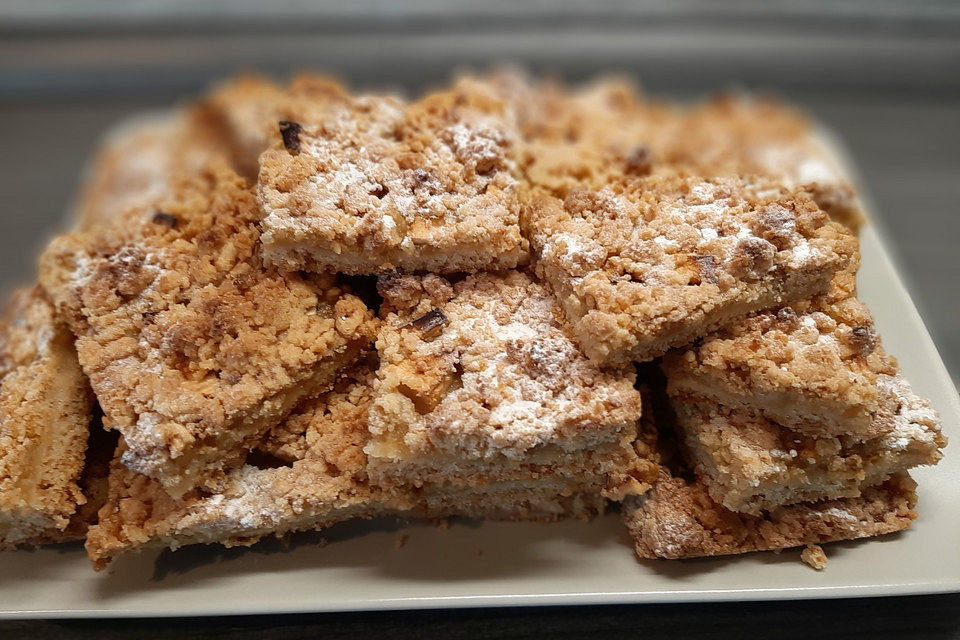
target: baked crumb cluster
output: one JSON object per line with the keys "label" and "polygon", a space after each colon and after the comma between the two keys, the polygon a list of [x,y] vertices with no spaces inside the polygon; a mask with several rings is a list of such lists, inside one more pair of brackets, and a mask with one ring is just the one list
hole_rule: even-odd
{"label": "baked crumb cluster", "polygon": [[622,81],[602,81],[577,89],[508,72],[459,79],[446,89],[419,98],[353,93],[327,77],[303,75],[284,86],[252,75],[232,80],[163,118],[128,125],[108,139],[79,198],[71,232],[52,240],[40,260],[39,285],[16,294],[0,330],[0,547],[84,538],[94,566],[139,549],[213,542],[231,547],[351,519],[385,515],[543,520],[594,516],[619,502],[640,558],[683,558],[805,546],[803,560],[819,570],[827,560],[819,544],[904,530],[916,516],[911,467],[938,462],[945,443],[935,411],[914,393],[882,346],[870,313],[856,298],[858,201],[841,168],[803,117],[772,101],[732,95],[689,107],[643,97]]}

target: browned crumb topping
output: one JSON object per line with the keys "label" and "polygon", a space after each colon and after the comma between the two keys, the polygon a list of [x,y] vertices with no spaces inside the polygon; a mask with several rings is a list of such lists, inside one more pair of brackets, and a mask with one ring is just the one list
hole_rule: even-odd
{"label": "browned crumb topping", "polygon": [[[101,510],[99,522],[89,533],[86,551],[100,568],[113,556],[145,546],[168,546],[174,548],[188,544],[218,542],[228,546],[252,544],[265,535],[316,528],[388,507],[367,481],[364,447],[369,435],[365,427],[374,369],[361,366],[335,390],[306,401],[276,428],[287,434],[288,464],[263,469],[247,464],[226,473],[213,489],[190,491],[178,499],[170,496],[158,482],[131,471],[115,459],[111,473],[109,501]],[[388,506],[399,510],[410,505],[397,503]]]}
{"label": "browned crumb topping", "polygon": [[836,275],[831,291],[812,300],[752,315],[664,358],[663,367],[670,381],[670,393],[677,397],[703,397],[719,403],[751,409],[787,427],[813,435],[838,435],[849,433],[875,437],[891,429],[892,425],[878,409],[880,398],[877,377],[897,374],[896,362],[882,350],[869,310],[856,299],[853,284],[854,270]]}
{"label": "browned crumb topping", "polygon": [[[632,428],[640,413],[640,397],[633,387],[634,376],[629,369],[604,371],[584,358],[565,334],[554,299],[544,287],[518,271],[502,276],[482,273],[454,285],[452,298],[439,307],[447,320],[438,336],[428,336],[408,325],[404,317],[388,316],[377,343],[381,358],[377,400],[371,419],[371,431],[380,438],[391,434],[412,451],[441,450],[482,457],[498,451],[514,457],[538,445],[569,441],[581,446],[596,438],[606,438],[622,429]],[[434,300],[422,300],[421,305],[434,305]]]}
{"label": "browned crumb topping", "polygon": [[523,164],[530,183],[561,198],[574,189],[599,188],[621,173],[641,177],[652,172],[680,169],[704,177],[761,175],[783,185],[807,191],[831,217],[854,230],[862,221],[859,202],[844,170],[820,140],[821,136],[805,117],[773,99],[726,93],[712,100],[689,107],[660,102],[641,95],[626,81],[606,80],[575,91],[550,83],[535,83],[518,74],[498,74],[482,80],[499,92],[517,114],[526,140]]}
{"label": "browned crumb topping", "polygon": [[279,130],[281,134],[284,147],[289,151],[295,153],[299,153],[300,149],[300,134],[302,130],[302,126],[298,123],[284,120],[279,121]]}
{"label": "browned crumb topping", "polygon": [[899,376],[883,376],[880,383],[881,403],[879,411],[887,412],[893,429],[881,436],[864,441],[854,441],[846,437],[807,437],[748,413],[706,402],[672,401],[679,427],[700,480],[705,484],[714,500],[733,510],[754,514],[780,505],[831,498],[857,497],[865,487],[881,483],[891,475],[919,465],[936,464],[946,443],[940,429],[939,418],[927,402],[914,394],[908,383]]}

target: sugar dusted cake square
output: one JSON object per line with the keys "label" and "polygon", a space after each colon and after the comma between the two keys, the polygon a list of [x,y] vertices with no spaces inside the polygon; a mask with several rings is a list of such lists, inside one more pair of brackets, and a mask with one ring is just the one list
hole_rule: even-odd
{"label": "sugar dusted cake square", "polygon": [[673,559],[728,555],[773,550],[876,536],[906,530],[917,517],[915,484],[906,474],[896,475],[881,485],[865,488],[860,496],[776,507],[760,514],[752,515],[731,511],[713,500],[703,485],[664,473],[652,490],[643,496],[630,496],[624,503],[623,516],[633,540],[636,553],[641,559]]}
{"label": "sugar dusted cake square", "polygon": [[89,533],[86,546],[89,557],[99,569],[114,557],[146,547],[168,547],[173,549],[192,544],[251,545],[265,536],[320,528],[355,517],[366,517],[392,509],[399,512],[410,504],[394,500],[387,504],[367,480],[364,446],[368,438],[366,419],[375,369],[361,366],[348,374],[334,389],[304,402],[274,428],[284,434],[280,438],[287,446],[282,452],[274,446],[277,440],[268,432],[265,446],[257,444],[241,465],[229,470],[213,485],[202,490],[194,489],[173,498],[158,481],[130,470],[122,462],[122,453],[114,462],[110,473],[108,498],[97,523]]}
{"label": "sugar dusted cake square", "polygon": [[158,479],[171,493],[179,494],[210,479],[213,474],[242,460],[243,453],[302,399],[328,389],[343,368],[353,363],[371,344],[376,325],[371,310],[327,276],[313,278],[297,273],[283,275],[263,266],[260,254],[258,212],[252,186],[220,163],[177,177],[172,193],[155,201],[152,215],[133,219],[118,228],[101,228],[56,239],[46,251],[41,264],[41,282],[74,331],[81,364],[104,411],[106,426],[121,431],[125,448],[123,462],[132,469]]}
{"label": "sugar dusted cake square", "polygon": [[262,237],[266,262],[283,270],[374,274],[386,269],[425,270],[440,273],[512,268],[528,260],[528,243],[519,230],[520,178],[515,156],[518,141],[515,125],[499,99],[476,85],[462,85],[409,105],[388,96],[365,96],[332,104],[314,119],[285,123],[283,140],[260,157],[259,195],[264,212]]}
{"label": "sugar dusted cake square", "polygon": [[[370,418],[371,441],[367,446],[371,478],[385,486],[418,487],[424,495],[440,496],[455,505],[458,494],[471,487],[481,492],[502,492],[507,503],[515,503],[517,494],[540,491],[556,499],[582,496],[579,504],[552,506],[544,516],[587,515],[603,504],[602,497],[617,498],[647,489],[657,469],[636,431],[641,405],[632,367],[602,369],[584,357],[566,334],[561,311],[547,288],[520,271],[503,274],[477,274],[452,285],[438,276],[391,276],[382,279],[387,314],[377,342],[381,361]],[[533,508],[512,517],[528,517]]]}
{"label": "sugar dusted cake square", "polygon": [[858,496],[772,507],[759,513],[749,514],[731,510],[717,502],[704,482],[697,478],[684,454],[676,416],[665,393],[664,382],[660,376],[647,375],[641,388],[645,408],[640,432],[658,435],[653,445],[661,463],[658,478],[652,489],[643,495],[629,496],[623,501],[622,514],[640,559],[675,559],[736,554],[786,548],[867,537],[900,531],[908,528],[916,517],[916,485],[906,473],[897,473],[880,485],[865,487]]}
{"label": "sugar dusted cake square", "polygon": [[813,436],[847,435],[861,439],[876,437],[893,429],[892,414],[880,410],[881,392],[878,381],[897,374],[896,362],[884,352],[870,312],[855,296],[855,273],[850,269],[837,274],[829,292],[810,301],[803,301],[781,308],[757,313],[734,323],[688,346],[670,352],[664,358],[662,366],[669,380],[669,392],[673,397],[691,399],[702,398],[726,406],[752,411],[789,429]]}
{"label": "sugar dusted cake square", "polygon": [[859,496],[864,488],[882,483],[894,474],[904,472],[915,466],[936,464],[940,460],[946,441],[940,430],[939,418],[926,401],[916,396],[901,376],[881,376],[879,383],[881,398],[879,411],[887,413],[893,428],[882,436],[862,441],[842,436],[812,438],[786,429],[759,416],[706,401],[673,400],[672,404],[687,452],[698,478],[705,486],[714,500],[731,510],[755,515],[782,505]]}
{"label": "sugar dusted cake square", "polygon": [[572,190],[563,200],[550,195],[536,196],[524,214],[524,227],[535,253],[537,272],[551,285],[570,323],[572,334],[586,354],[598,362],[617,364],[649,360],[756,311],[825,292],[835,271],[846,268],[857,252],[857,241],[840,224],[831,221],[804,192],[787,191],[776,183],[760,179],[706,179],[679,175],[654,175],[638,181],[614,182],[598,190]]}

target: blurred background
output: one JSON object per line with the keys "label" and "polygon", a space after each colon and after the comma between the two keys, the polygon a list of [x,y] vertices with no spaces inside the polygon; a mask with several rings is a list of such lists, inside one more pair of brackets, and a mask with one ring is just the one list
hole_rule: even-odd
{"label": "blurred background", "polygon": [[457,69],[482,70],[506,61],[574,81],[609,72],[628,75],[651,92],[688,100],[731,86],[776,93],[800,105],[838,134],[853,155],[878,225],[886,232],[916,302],[955,379],[960,379],[960,271],[957,266],[960,243],[960,2],[875,0],[780,0],[717,2],[713,0],[587,1],[434,0],[321,2],[193,1],[0,0],[0,192],[4,196],[0,222],[0,280],[4,289],[33,277],[35,255],[60,220],[77,186],[83,164],[108,126],[129,115],[174,104],[199,92],[211,82],[239,70],[256,69],[281,78],[303,68],[332,72],[356,87],[389,87],[412,92],[445,82]]}

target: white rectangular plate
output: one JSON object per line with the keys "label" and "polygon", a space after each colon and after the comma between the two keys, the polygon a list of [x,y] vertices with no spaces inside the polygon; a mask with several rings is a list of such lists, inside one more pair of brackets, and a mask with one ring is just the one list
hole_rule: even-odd
{"label": "white rectangular plate", "polygon": [[957,498],[960,481],[960,401],[945,368],[875,229],[869,225],[861,234],[860,297],[872,308],[887,350],[895,355],[918,393],[930,399],[943,418],[944,430],[954,444],[936,468],[918,470],[913,474],[920,486],[920,517],[909,531],[870,540],[826,545],[830,564],[820,573],[799,562],[799,551],[686,561],[637,561],[619,516],[611,515],[589,523],[570,522],[548,525],[525,523],[455,523],[447,530],[425,524],[406,527],[387,521],[343,523],[326,531],[295,536],[289,548],[272,539],[247,550],[196,546],[175,552],[149,552],[115,561],[108,571],[95,574],[79,545],[0,553],[0,617],[179,616],[481,606],[740,600],[897,595],[960,591],[960,502]]}

